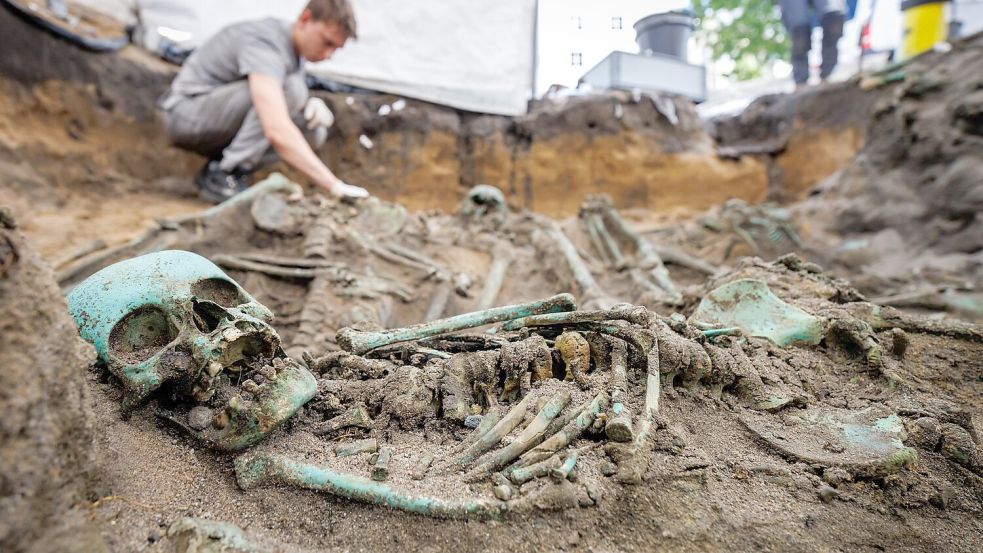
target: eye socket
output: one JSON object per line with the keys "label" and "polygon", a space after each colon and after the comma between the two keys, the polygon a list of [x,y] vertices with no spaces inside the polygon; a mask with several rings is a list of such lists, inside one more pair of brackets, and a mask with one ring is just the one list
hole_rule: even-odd
{"label": "eye socket", "polygon": [[199,300],[209,301],[224,307],[233,307],[245,303],[245,301],[236,285],[228,281],[216,278],[210,278],[201,280],[192,285],[192,293]]}
{"label": "eye socket", "polygon": [[147,360],[176,338],[178,334],[177,328],[172,325],[165,312],[155,306],[143,306],[129,313],[114,326],[110,334],[109,343],[110,352],[116,357],[128,364],[135,364]]}

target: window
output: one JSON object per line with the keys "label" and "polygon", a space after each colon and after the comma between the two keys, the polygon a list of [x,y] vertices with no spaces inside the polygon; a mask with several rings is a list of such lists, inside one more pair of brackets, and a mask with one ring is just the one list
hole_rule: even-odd
{"label": "window", "polygon": [[582,64],[582,53],[576,52],[572,53],[571,54],[571,65],[576,66],[581,66]]}
{"label": "window", "polygon": [[611,18],[611,29],[615,29],[619,30],[623,28],[622,19],[622,17],[618,16],[616,16]]}
{"label": "window", "polygon": [[574,28],[579,30],[582,29],[582,18],[579,16],[573,16],[570,18]]}

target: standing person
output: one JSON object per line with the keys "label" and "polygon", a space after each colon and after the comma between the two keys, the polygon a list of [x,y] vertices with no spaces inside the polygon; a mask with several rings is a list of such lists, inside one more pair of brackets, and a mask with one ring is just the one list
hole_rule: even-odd
{"label": "standing person", "polygon": [[202,196],[210,201],[221,202],[244,190],[249,174],[278,157],[311,179],[314,183],[335,196],[366,197],[366,189],[344,183],[325,165],[315,152],[324,142],[335,117],[321,99],[309,97],[304,75],[304,61],[316,62],[328,59],[351,38],[356,38],[356,22],[348,0],[311,0],[294,23],[272,18],[234,24],[225,28],[204,43],[188,58],[160,103],[168,137],[176,146],[200,153],[209,158],[195,178]]}
{"label": "standing person", "polygon": [[846,0],[780,0],[782,19],[791,39],[791,60],[793,68],[793,77],[797,87],[807,84],[809,77],[809,53],[812,41],[812,25],[814,18],[818,19],[823,31],[822,42],[822,57],[820,77],[825,81],[836,67],[838,59],[838,41],[842,36],[846,13]]}

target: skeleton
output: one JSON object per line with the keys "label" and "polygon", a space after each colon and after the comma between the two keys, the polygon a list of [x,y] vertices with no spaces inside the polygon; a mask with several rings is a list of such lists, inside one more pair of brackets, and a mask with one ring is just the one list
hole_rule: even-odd
{"label": "skeleton", "polygon": [[[582,205],[579,216],[587,230],[595,249],[610,260],[611,266],[617,270],[630,269],[632,277],[639,285],[649,290],[657,297],[671,304],[681,303],[681,295],[671,278],[657,250],[646,240],[629,226],[613,206],[609,196],[594,196],[588,198]],[[630,267],[619,246],[619,240],[630,245],[634,253],[637,267]]]}
{"label": "skeleton", "polygon": [[714,231],[733,233],[737,238],[732,237],[726,251],[725,258],[729,258],[739,239],[748,247],[753,256],[761,256],[773,252],[784,253],[795,250],[802,251],[803,245],[791,222],[788,212],[778,207],[765,205],[751,205],[741,199],[732,199],[725,202],[716,218],[706,218],[703,224]]}
{"label": "skeleton", "polygon": [[[723,392],[731,392],[750,409],[776,411],[808,400],[801,382],[783,382],[776,374],[795,374],[781,347],[732,327],[699,325],[680,316],[662,317],[642,307],[618,303],[602,294],[568,239],[557,239],[558,229],[533,225],[543,242],[540,250],[563,254],[587,297],[610,309],[579,311],[570,295],[460,315],[403,328],[373,330],[381,325],[360,325],[337,332],[337,344],[346,351],[333,351],[322,335],[342,325],[313,308],[304,320],[304,347],[318,353],[302,357],[307,367],[319,376],[314,400],[315,377],[280,352],[275,332],[256,330],[258,347],[240,349],[242,360],[212,352],[209,340],[226,339],[221,330],[233,316],[218,314],[238,310],[268,325],[270,312],[261,306],[242,307],[203,297],[195,278],[217,279],[247,305],[253,300],[213,266],[196,256],[178,265],[198,268],[200,274],[180,276],[181,285],[164,289],[154,279],[175,279],[170,270],[152,271],[137,264],[93,284],[81,285],[89,311],[75,314],[84,337],[98,340],[89,326],[112,329],[144,304],[167,304],[181,325],[205,336],[196,340],[141,332],[139,325],[131,335],[149,339],[145,346],[202,345],[203,352],[196,355],[174,346],[156,360],[157,380],[150,381],[113,350],[107,349],[103,360],[126,386],[127,411],[156,394],[176,400],[170,420],[220,449],[244,449],[307,403],[303,412],[278,439],[288,440],[299,433],[328,453],[327,466],[344,454],[347,473],[308,460],[318,452],[286,453],[287,447],[258,447],[235,460],[236,478],[243,490],[274,482],[316,489],[351,499],[429,515],[460,517],[492,517],[542,504],[572,506],[569,491],[584,487],[575,474],[611,474],[610,483],[640,483],[651,455],[648,441],[666,425],[656,417],[662,385],[671,397],[709,386],[708,401],[734,402]],[[892,311],[880,310],[866,318],[858,310],[872,306],[857,302],[818,312],[835,336],[857,346],[849,352],[872,352],[877,330],[899,327],[926,332],[926,322],[902,322]],[[324,249],[334,232],[305,241],[303,257],[291,258],[245,252],[229,259],[264,264],[264,279],[270,268],[306,270],[337,298],[340,283]],[[102,317],[105,291],[115,298],[128,294],[127,278],[147,286],[127,302],[118,319]],[[410,262],[399,264],[432,276],[428,262],[387,247],[386,251]],[[196,309],[220,319],[215,331],[205,332],[194,325]],[[937,323],[936,332],[979,337],[979,330]],[[249,406],[288,404],[264,427],[263,411]],[[459,488],[466,496],[455,499],[429,496],[425,490]],[[493,282],[481,303],[494,303],[502,284]],[[308,395],[269,383],[302,382]],[[417,451],[420,443],[434,444],[432,451]],[[414,481],[411,492],[401,488],[408,479]],[[508,268],[506,248],[499,267]],[[335,303],[325,293],[323,306]],[[216,358],[218,367],[202,360]]]}

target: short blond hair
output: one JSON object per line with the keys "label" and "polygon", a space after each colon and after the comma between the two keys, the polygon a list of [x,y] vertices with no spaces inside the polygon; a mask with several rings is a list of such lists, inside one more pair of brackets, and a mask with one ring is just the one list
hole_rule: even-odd
{"label": "short blond hair", "polygon": [[356,22],[353,9],[348,0],[310,0],[305,9],[310,11],[313,20],[318,21],[336,23],[347,37],[357,39],[357,35]]}

